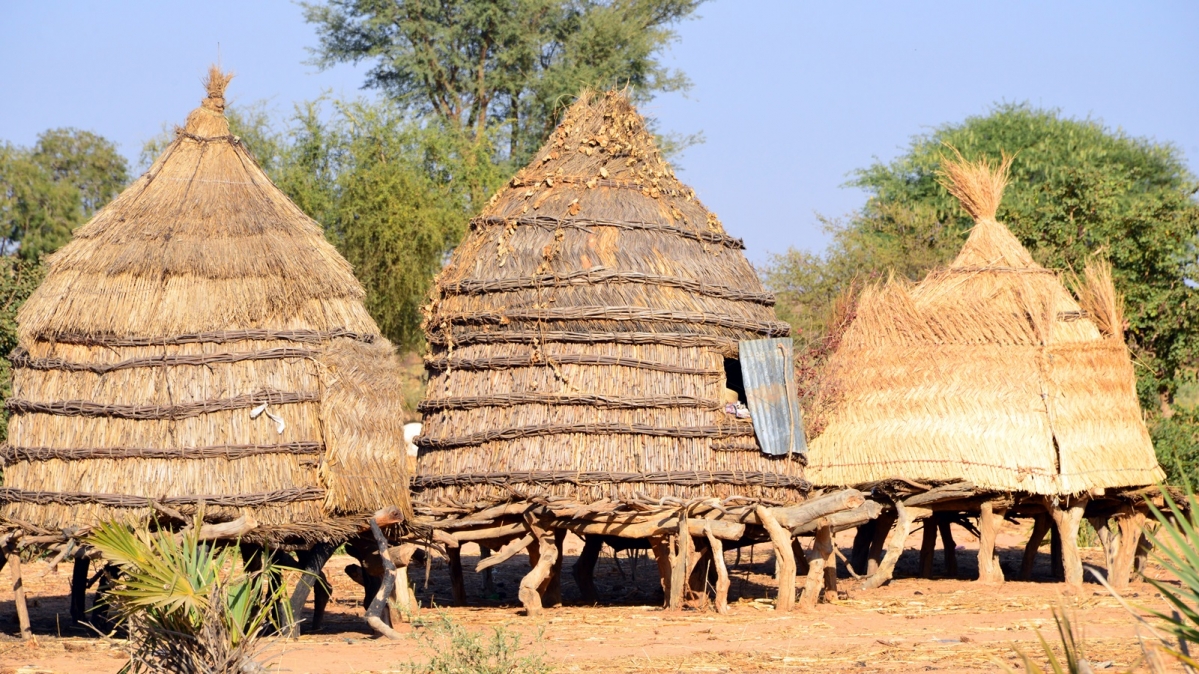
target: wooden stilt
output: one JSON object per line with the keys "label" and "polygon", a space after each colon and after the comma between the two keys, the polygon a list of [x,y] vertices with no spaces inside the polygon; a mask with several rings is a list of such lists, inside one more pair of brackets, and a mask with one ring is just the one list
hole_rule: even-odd
{"label": "wooden stilt", "polygon": [[867,574],[867,566],[870,556],[871,545],[877,525],[877,521],[872,519],[856,528],[850,560],[850,564],[857,574]]}
{"label": "wooden stilt", "polygon": [[451,588],[453,604],[456,606],[464,606],[466,603],[466,595],[463,570],[461,558],[461,549],[456,547],[447,547],[446,551],[449,565],[449,569],[451,580]]}
{"label": "wooden stilt", "polygon": [[395,586],[397,569],[388,554],[388,544],[377,522],[372,518],[369,522],[377,547],[383,570],[382,582],[366,611],[366,621],[373,629],[383,636],[397,640],[403,638],[390,626],[390,615],[388,599],[392,596]]}
{"label": "wooden stilt", "polygon": [[1118,515],[1116,519],[1119,530],[1116,553],[1113,558],[1113,563],[1108,572],[1108,581],[1115,589],[1119,590],[1127,588],[1131,578],[1138,545],[1141,539],[1143,526],[1146,518],[1144,513],[1129,509]]}
{"label": "wooden stilt", "polygon": [[995,545],[1000,526],[1006,509],[998,506],[993,501],[985,501],[980,505],[979,526],[980,536],[978,558],[979,582],[990,584],[1004,583],[1004,577]]}
{"label": "wooden stilt", "polygon": [[939,530],[943,552],[946,572],[947,577],[954,578],[958,577],[957,546],[952,534],[952,522],[947,513],[939,513],[937,519],[937,526]]}
{"label": "wooden stilt", "polygon": [[320,581],[320,574],[324,566],[335,550],[335,546],[329,543],[317,543],[310,550],[300,551],[299,556],[300,568],[302,572],[297,580],[290,599],[290,605],[293,622],[289,630],[290,636],[297,637],[301,635],[301,615],[309,595]]}
{"label": "wooden stilt", "polygon": [[832,528],[826,525],[817,529],[814,546],[818,552],[824,555],[823,571],[824,575],[824,594],[826,601],[836,601],[838,588],[837,567],[837,561]]}
{"label": "wooden stilt", "polygon": [[776,563],[776,576],[778,580],[778,594],[775,607],[777,611],[788,612],[794,608],[795,596],[796,565],[791,545],[792,538],[790,532],[782,527],[768,509],[758,504],[754,509],[760,521],[770,537],[774,548]]}
{"label": "wooden stilt", "polygon": [[73,624],[87,623],[87,611],[86,602],[87,584],[90,574],[90,561],[86,555],[86,548],[80,548],[76,553],[74,560],[72,577],[70,589],[70,613]]}
{"label": "wooden stilt", "polygon": [[518,594],[528,616],[535,616],[540,614],[543,608],[542,597],[539,590],[552,573],[558,557],[554,531],[539,517],[531,513],[526,515],[526,523],[535,540],[534,545],[529,547],[531,560],[535,546],[537,550],[537,559],[533,568],[521,581]]}
{"label": "wooden stilt", "polygon": [[867,575],[875,575],[885,555],[888,535],[897,521],[898,516],[894,508],[884,512],[877,518],[869,550],[867,565],[866,569]]}
{"label": "wooden stilt", "polygon": [[1025,547],[1021,566],[1020,579],[1024,581],[1030,581],[1040,546],[1052,526],[1052,519],[1048,513],[1037,513],[1034,518],[1034,525],[1028,542]]}
{"label": "wooden stilt", "polygon": [[[482,571],[482,594],[484,598],[489,598],[495,594],[494,578],[492,568],[488,567]],[[480,543],[480,563],[491,556],[492,550],[488,547]]]}
{"label": "wooden stilt", "polygon": [[1064,576],[1065,582],[1072,591],[1080,591],[1083,583],[1083,570],[1077,542],[1079,528],[1088,498],[1085,496],[1071,500],[1046,498],[1046,506],[1054,521],[1055,528],[1061,541]]}
{"label": "wooden stilt", "polygon": [[800,538],[797,537],[792,539],[792,550],[793,556],[796,562],[797,572],[797,576],[802,577],[806,577],[810,571],[808,560]]}
{"label": "wooden stilt", "polygon": [[30,620],[23,583],[20,555],[13,547],[7,551],[7,565],[10,571],[15,605],[17,613],[19,627],[22,639],[28,639],[32,637]]}
{"label": "wooden stilt", "polygon": [[873,589],[881,586],[889,581],[893,575],[894,569],[902,553],[914,519],[931,516],[932,511],[922,508],[913,508],[905,507],[901,502],[896,502],[897,518],[895,529],[888,540],[886,552],[876,572],[864,581],[861,589]]}
{"label": "wooden stilt", "polygon": [[325,612],[331,593],[331,585],[324,571],[322,569],[319,574],[319,582],[314,586],[313,601],[314,608],[311,626],[311,631],[318,631],[322,626]]}
{"label": "wooden stilt", "polygon": [[692,556],[693,560],[688,573],[688,586],[684,602],[695,607],[706,609],[707,603],[707,590],[711,573],[713,567],[712,550],[705,537],[692,541],[696,549]]}
{"label": "wooden stilt", "polygon": [[568,532],[564,529],[554,529],[554,536],[556,557],[549,576],[538,590],[542,597],[542,607],[558,607],[562,605],[562,590],[561,581],[564,558],[563,549],[565,537]]}
{"label": "wooden stilt", "polygon": [[692,542],[687,523],[687,515],[685,511],[680,515],[678,531],[672,538],[674,542],[674,548],[671,561],[670,591],[668,597],[668,608],[672,610],[683,610],[687,584],[687,573],[692,547]]}
{"label": "wooden stilt", "polygon": [[671,545],[668,536],[656,535],[649,538],[651,549],[657,565],[661,587],[663,592],[663,600],[664,604],[669,601],[672,570],[671,561]]}
{"label": "wooden stilt", "polygon": [[937,539],[937,528],[936,515],[924,520],[923,527],[923,532],[920,556],[920,574],[922,578],[932,578],[934,569],[934,558]]}
{"label": "wooden stilt", "polygon": [[818,529],[811,548],[805,554],[809,571],[804,578],[804,582],[799,601],[799,609],[806,611],[812,609],[819,601],[824,580],[824,565],[827,558],[820,539],[820,530]]}
{"label": "wooden stilt", "polygon": [[1105,569],[1109,574],[1108,578],[1110,583],[1110,571],[1113,567],[1115,554],[1116,554],[1114,537],[1112,533],[1108,518],[1104,516],[1087,517],[1086,519],[1096,533],[1099,542],[1104,555],[1105,565]]}
{"label": "wooden stilt", "polygon": [[1146,522],[1142,524],[1142,533],[1138,539],[1136,551],[1134,556],[1133,569],[1134,573],[1143,575],[1147,562],[1149,552],[1153,549],[1153,545],[1144,532],[1144,530],[1154,525],[1152,523]]}
{"label": "wooden stilt", "polygon": [[585,537],[583,550],[572,568],[572,575],[581,593],[583,602],[587,604],[594,604],[598,602],[598,593],[594,581],[595,568],[602,550],[603,542],[599,536],[592,535]]}
{"label": "wooden stilt", "polygon": [[705,527],[705,535],[708,540],[717,577],[715,589],[715,605],[717,612],[723,614],[729,612],[728,601],[728,594],[731,584],[724,556],[722,542],[712,532],[710,525]]}
{"label": "wooden stilt", "polygon": [[1050,533],[1051,543],[1050,547],[1051,567],[1051,577],[1056,580],[1061,581],[1064,579],[1062,543],[1060,533],[1058,529],[1054,524],[1052,515],[1047,512],[1047,514],[1050,518]]}

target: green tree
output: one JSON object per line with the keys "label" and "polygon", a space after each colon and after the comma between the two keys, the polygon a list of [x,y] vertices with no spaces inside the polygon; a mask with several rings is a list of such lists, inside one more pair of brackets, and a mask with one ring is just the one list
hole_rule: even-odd
{"label": "green tree", "polygon": [[880,162],[855,173],[849,184],[866,190],[870,196],[862,209],[845,220],[825,223],[834,240],[822,256],[794,250],[774,257],[762,276],[779,295],[783,313],[810,339],[821,336],[829,320],[831,303],[854,279],[875,280],[892,273],[914,279],[955,256],[973,223],[969,217],[937,181],[937,171],[947,145],[957,148],[968,158],[1015,153],[1012,178],[998,214],[1041,264],[1052,268],[1081,270],[1093,254],[1109,258],[1117,287],[1125,296],[1128,344],[1134,355],[1142,404],[1153,415],[1150,422],[1163,464],[1172,470],[1175,455],[1190,463],[1198,455],[1194,414],[1176,416],[1172,404],[1178,385],[1192,375],[1199,355],[1199,319],[1195,311],[1199,294],[1191,281],[1199,270],[1199,206],[1195,199],[1197,184],[1176,147],[1133,137],[1095,121],[1066,118],[1056,111],[1011,104],[915,138],[905,154],[891,163]]}
{"label": "green tree", "polygon": [[690,84],[683,74],[665,67],[656,56],[677,38],[672,26],[693,14],[702,0],[330,0],[325,4],[304,4],[306,19],[316,25],[321,40],[313,61],[324,68],[340,63],[373,62],[365,87],[381,90],[406,111],[437,116],[449,129],[464,132],[480,143],[493,127],[508,160],[522,165],[551,133],[562,111],[582,89],[627,85],[636,97],[648,97],[657,92],[685,89]]}

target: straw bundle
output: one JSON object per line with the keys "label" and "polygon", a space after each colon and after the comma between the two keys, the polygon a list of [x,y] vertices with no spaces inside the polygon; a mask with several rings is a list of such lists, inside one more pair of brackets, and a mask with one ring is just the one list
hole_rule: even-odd
{"label": "straw bundle", "polygon": [[795,500],[806,489],[801,463],[762,456],[750,422],[722,411],[727,359],[736,359],[738,340],[787,335],[790,328],[774,318],[772,296],[764,291],[736,240],[675,176],[624,93],[583,94],[533,161],[493,198],[438,279],[425,326],[433,350],[427,361],[430,374],[415,488],[423,501],[470,502],[554,494],[589,501],[624,498],[639,493],[653,498],[746,495]]}
{"label": "straw bundle", "polygon": [[325,240],[321,229],[272,184],[225,122],[223,91],[231,76],[212,68],[207,84],[208,96],[149,170],[77,232],[73,240],[50,260],[47,278],[20,311],[9,433],[0,516],[53,530],[111,519],[132,521],[163,508],[184,514],[202,505],[210,518],[220,520],[250,513],[260,526],[255,536],[330,540],[345,532],[351,521],[388,504],[408,510],[396,358],[362,305],[363,292],[346,261]]}
{"label": "straw bundle", "polygon": [[983,489],[1044,494],[1081,493],[1091,489],[1152,484],[1162,478],[1137,400],[1131,360],[1123,340],[1119,300],[1105,264],[1090,267],[1075,299],[1054,272],[1039,266],[1006,227],[994,219],[1011,161],[969,163],[960,157],[944,161],[944,183],[977,221],[955,262],[914,285],[895,280],[863,291],[855,315],[828,367],[839,397],[825,431],[811,443],[809,475],[817,485],[850,485],[897,477],[921,481],[965,479]]}

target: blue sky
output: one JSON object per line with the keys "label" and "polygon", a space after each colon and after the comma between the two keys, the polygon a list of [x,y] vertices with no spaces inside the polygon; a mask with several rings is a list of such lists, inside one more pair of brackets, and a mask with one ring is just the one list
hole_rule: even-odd
{"label": "blue sky", "polygon": [[[997,101],[1027,101],[1077,117],[1092,117],[1136,135],[1176,144],[1199,173],[1199,2],[792,2],[757,0],[713,0],[680,28],[680,38],[664,59],[690,76],[695,85],[687,95],[663,95],[643,110],[660,119],[662,130],[690,133],[702,130],[707,140],[681,157],[682,176],[734,234],[744,238],[756,264],[791,246],[820,251],[828,243],[816,215],[841,216],[860,206],[865,194],[842,185],[854,169],[899,155],[914,134],[988,110]],[[112,2],[8,0],[0,4],[0,63],[5,73],[0,114],[0,139],[28,146],[43,129],[73,125],[113,139],[134,162],[143,141],[182,119],[200,102],[203,71],[217,56],[239,75],[229,89],[234,104],[266,99],[279,115],[289,113],[293,102],[314,98],[329,89],[336,96],[357,96],[364,69],[345,66],[322,72],[304,63],[317,38],[296,5],[285,0]]]}

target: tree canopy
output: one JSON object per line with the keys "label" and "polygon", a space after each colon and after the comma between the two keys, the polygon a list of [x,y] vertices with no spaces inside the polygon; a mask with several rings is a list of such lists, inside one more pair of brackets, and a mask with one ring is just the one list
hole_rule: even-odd
{"label": "tree canopy", "polygon": [[849,185],[865,189],[870,196],[861,210],[842,220],[824,222],[834,238],[828,252],[819,255],[793,250],[773,258],[763,277],[780,296],[781,311],[809,338],[821,336],[835,299],[856,279],[869,281],[892,273],[916,280],[957,253],[973,223],[969,216],[936,181],[940,160],[951,145],[970,159],[983,155],[997,160],[1003,151],[1015,155],[1010,182],[998,214],[1042,266],[1080,271],[1092,255],[1105,256],[1111,263],[1117,288],[1125,297],[1128,342],[1135,360],[1142,401],[1146,408],[1170,418],[1173,393],[1191,374],[1199,356],[1199,317],[1194,310],[1199,296],[1192,280],[1199,278],[1199,206],[1194,197],[1198,185],[1176,147],[1130,136],[1093,120],[1070,119],[1055,111],[1012,103],[914,138],[906,153],[890,163],[878,162],[853,174]]}
{"label": "tree canopy", "polygon": [[519,165],[534,153],[553,130],[562,111],[582,89],[627,86],[639,97],[688,87],[686,76],[663,65],[657,55],[677,38],[672,25],[692,15],[703,0],[330,0],[325,4],[303,4],[307,21],[316,25],[320,41],[313,61],[324,68],[339,63],[373,63],[364,86],[382,91],[406,111],[434,115],[452,129],[468,132],[478,142],[493,128],[506,157]]}

